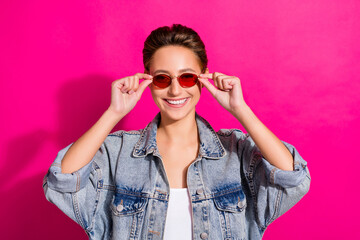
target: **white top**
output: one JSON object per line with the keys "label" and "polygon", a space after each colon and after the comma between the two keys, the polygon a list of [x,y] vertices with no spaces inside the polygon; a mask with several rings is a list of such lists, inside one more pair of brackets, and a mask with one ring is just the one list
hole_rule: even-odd
{"label": "white top", "polygon": [[170,188],[170,191],[168,207],[165,226],[164,233],[164,240],[188,240],[192,239],[192,210],[190,201],[190,197],[188,193],[187,188]]}

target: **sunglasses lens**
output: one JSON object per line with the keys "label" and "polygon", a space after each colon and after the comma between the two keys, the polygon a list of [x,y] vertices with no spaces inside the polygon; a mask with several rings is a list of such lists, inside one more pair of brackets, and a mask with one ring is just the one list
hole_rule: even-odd
{"label": "sunglasses lens", "polygon": [[186,74],[182,74],[179,78],[179,82],[182,87],[190,87],[194,86],[197,82],[198,78],[197,75],[190,73],[184,73]]}
{"label": "sunglasses lens", "polygon": [[160,75],[154,76],[153,79],[153,84],[158,87],[160,88],[164,88],[168,87],[171,83],[171,78],[169,76],[162,74]]}

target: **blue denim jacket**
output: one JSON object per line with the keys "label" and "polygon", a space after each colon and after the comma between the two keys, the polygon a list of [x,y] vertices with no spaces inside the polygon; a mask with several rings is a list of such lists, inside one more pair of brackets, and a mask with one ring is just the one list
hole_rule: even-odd
{"label": "blue denim jacket", "polygon": [[[160,117],[159,113],[144,129],[137,131],[117,131],[109,134],[90,163],[73,173],[61,173],[61,160],[71,144],[60,151],[44,179],[43,186],[47,200],[53,203],[85,230],[90,239],[163,239],[163,235],[169,197],[169,184],[156,143],[156,133]],[[187,169],[187,185],[190,196],[193,215],[193,239],[261,239],[268,225],[296,204],[309,190],[311,177],[306,162],[292,145],[282,141],[291,153],[294,160],[295,171],[285,171],[277,168],[264,159],[251,137],[236,129],[221,129],[216,133],[206,120],[196,114],[196,118],[200,139],[200,150],[197,158]]]}

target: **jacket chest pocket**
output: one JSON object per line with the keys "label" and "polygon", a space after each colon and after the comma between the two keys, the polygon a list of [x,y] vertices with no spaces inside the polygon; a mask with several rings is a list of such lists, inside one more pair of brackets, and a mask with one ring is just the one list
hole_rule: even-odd
{"label": "jacket chest pocket", "polygon": [[221,192],[216,195],[213,200],[218,213],[219,219],[219,224],[225,237],[225,239],[246,239],[246,224],[245,213],[247,204],[245,195],[241,187],[240,187],[231,192],[227,191]]}
{"label": "jacket chest pocket", "polygon": [[119,193],[115,193],[111,207],[113,214],[117,216],[122,216],[131,215],[142,212],[145,208],[148,198],[130,194]]}
{"label": "jacket chest pocket", "polygon": [[242,212],[245,208],[247,204],[246,203],[246,198],[244,193],[242,189],[240,187],[238,190],[230,193],[218,194],[218,196],[214,198],[214,201],[216,206],[218,210],[223,211],[234,212],[232,213]]}
{"label": "jacket chest pocket", "polygon": [[135,240],[140,239],[140,231],[144,222],[145,215],[146,211],[144,211],[148,202],[148,198],[140,195],[131,194],[117,192],[114,196],[110,206],[112,214],[112,231],[113,239],[126,239]]}

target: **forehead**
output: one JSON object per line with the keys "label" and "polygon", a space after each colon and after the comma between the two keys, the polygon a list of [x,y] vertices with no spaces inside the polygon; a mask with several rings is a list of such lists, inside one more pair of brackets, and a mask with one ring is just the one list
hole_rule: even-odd
{"label": "forehead", "polygon": [[185,47],[179,46],[166,46],[160,48],[154,53],[150,68],[150,71],[164,70],[175,73],[179,72],[179,70],[189,68],[195,71],[200,71],[199,59],[194,52],[189,49]]}

